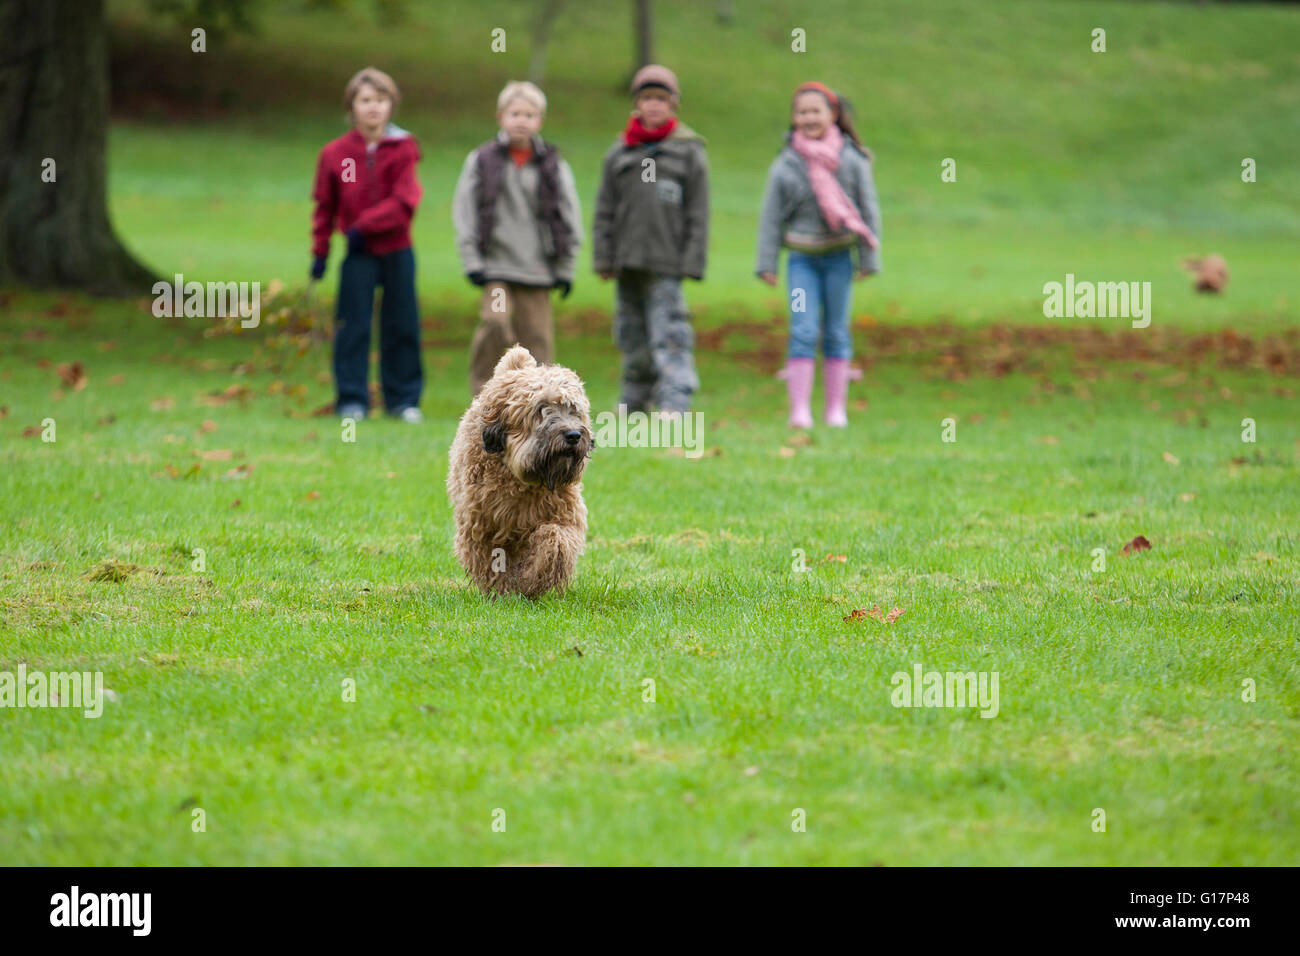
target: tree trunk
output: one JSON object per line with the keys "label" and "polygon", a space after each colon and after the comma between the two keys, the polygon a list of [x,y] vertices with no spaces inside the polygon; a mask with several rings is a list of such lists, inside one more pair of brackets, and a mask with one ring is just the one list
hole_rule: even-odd
{"label": "tree trunk", "polygon": [[535,26],[530,62],[529,81],[539,86],[544,85],[548,48],[552,24],[558,15],[564,0],[539,0],[538,19]]}
{"label": "tree trunk", "polygon": [[635,0],[635,19],[636,53],[637,61],[633,69],[633,73],[641,67],[654,62],[653,19],[652,0]]}
{"label": "tree trunk", "polygon": [[154,278],[120,243],[109,222],[106,194],[106,156],[109,89],[106,25],[103,0],[5,0],[0,6],[0,177],[0,280],[42,287],[75,288],[102,295],[148,295]]}

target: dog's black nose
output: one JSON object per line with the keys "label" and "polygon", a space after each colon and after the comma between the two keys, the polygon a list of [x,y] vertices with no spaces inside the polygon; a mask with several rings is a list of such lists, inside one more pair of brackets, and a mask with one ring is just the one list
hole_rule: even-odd
{"label": "dog's black nose", "polygon": [[581,432],[578,430],[569,430],[564,433],[564,437],[567,443],[572,446],[577,444],[581,437]]}

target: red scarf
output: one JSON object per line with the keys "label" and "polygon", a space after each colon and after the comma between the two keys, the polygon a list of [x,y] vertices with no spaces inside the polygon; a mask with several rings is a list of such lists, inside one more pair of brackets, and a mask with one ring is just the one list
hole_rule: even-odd
{"label": "red scarf", "polygon": [[623,138],[626,145],[631,146],[637,146],[649,142],[657,142],[667,137],[675,128],[677,124],[677,117],[672,117],[662,125],[654,129],[648,129],[642,125],[639,116],[633,115],[623,133]]}

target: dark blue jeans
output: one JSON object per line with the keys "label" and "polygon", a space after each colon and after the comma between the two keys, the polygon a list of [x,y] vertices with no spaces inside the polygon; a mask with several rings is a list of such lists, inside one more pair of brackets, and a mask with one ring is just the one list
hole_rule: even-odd
{"label": "dark blue jeans", "polygon": [[410,247],[381,256],[352,253],[342,262],[335,318],[334,365],[338,406],[357,404],[369,409],[368,376],[370,343],[376,285],[384,286],[380,314],[380,376],[384,405],[389,412],[419,405],[423,384],[419,336],[419,315],[415,287],[415,260]]}

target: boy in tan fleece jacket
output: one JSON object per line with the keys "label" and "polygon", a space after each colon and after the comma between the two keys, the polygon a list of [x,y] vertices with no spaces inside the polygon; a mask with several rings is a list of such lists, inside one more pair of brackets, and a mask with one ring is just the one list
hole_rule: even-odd
{"label": "boy in tan fleece jacket", "polygon": [[557,149],[539,136],[546,109],[545,95],[532,83],[511,82],[500,92],[497,111],[499,134],[470,153],[461,171],[451,209],[458,249],[467,279],[483,288],[479,322],[471,347],[471,392],[477,394],[507,349],[517,343],[526,347],[540,364],[554,362],[554,336],[549,291],[559,287],[563,299],[571,293],[575,258],[583,237],[579,201],[572,171]]}

